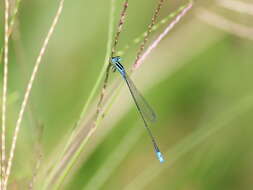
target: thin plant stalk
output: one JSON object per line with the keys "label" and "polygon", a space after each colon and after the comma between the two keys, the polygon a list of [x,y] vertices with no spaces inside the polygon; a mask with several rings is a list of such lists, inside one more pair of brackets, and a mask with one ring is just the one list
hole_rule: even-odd
{"label": "thin plant stalk", "polygon": [[[77,125],[76,130],[81,125],[81,122],[85,114],[99,87],[103,78],[105,73],[107,72],[108,66],[108,60],[110,59],[112,46],[113,38],[113,34],[112,36],[114,23],[115,4],[115,0],[111,0],[110,3],[110,9],[109,13],[110,13],[109,17],[108,30],[108,38],[107,42],[106,51],[104,62],[104,64],[96,82],[89,96],[87,101],[84,106],[80,115],[80,117],[77,123]],[[63,180],[67,174],[67,173],[72,166],[74,162],[73,161],[77,159],[74,156],[68,164],[70,166],[63,170],[63,171],[61,176],[56,183],[54,189],[56,189],[62,184]],[[46,190],[51,184],[52,179],[54,179],[57,172],[58,172],[58,168],[57,168],[51,172],[44,187]],[[72,143],[75,136],[75,130],[74,130],[71,135],[67,142],[63,152],[65,154],[68,148],[71,144]],[[79,155],[78,151],[74,154]]]}
{"label": "thin plant stalk", "polygon": [[[115,35],[113,46],[112,45],[111,57],[113,57],[116,51],[116,48],[118,44],[119,38],[123,28],[124,22],[125,24],[126,13],[128,6],[128,0],[125,0],[121,14],[119,22],[117,29],[117,31]],[[97,106],[96,115],[96,119],[100,113],[101,107],[105,94],[106,89],[108,84],[110,70],[111,66],[109,58],[108,61],[108,66],[107,64],[106,74],[100,96]]]}
{"label": "thin plant stalk", "polygon": [[1,147],[1,189],[5,189],[4,185],[5,173],[6,167],[5,169],[6,151],[5,143],[6,135],[6,111],[7,97],[8,77],[8,54],[9,46],[8,48],[9,42],[9,37],[8,33],[9,29],[9,9],[10,7],[9,0],[5,0],[5,6],[4,13],[5,17],[4,22],[5,20],[4,38],[4,67],[3,82],[3,86],[2,105],[2,124]]}
{"label": "thin plant stalk", "polygon": [[64,3],[64,0],[60,0],[59,6],[56,14],[53,20],[53,22],[45,39],[41,49],[38,57],[37,57],[35,65],[32,72],[31,77],[28,83],[27,87],[21,107],[16,124],[12,142],[11,147],[10,153],[8,161],[6,173],[6,177],[4,181],[4,187],[7,187],[9,177],[11,172],[12,162],[14,157],[16,146],[17,139],[19,134],[21,124],[25,110],[30,94],[35,78],[38,72],[39,67],[41,63],[42,58],[44,55],[50,39],[55,29],[56,25],[58,22],[60,15],[61,15]]}
{"label": "thin plant stalk", "polygon": [[139,60],[143,51],[144,51],[145,46],[152,31],[153,26],[156,24],[156,21],[158,17],[158,15],[164,2],[164,0],[159,0],[159,2],[157,8],[156,8],[153,16],[151,20],[151,23],[149,24],[147,32],[146,31],[144,39],[142,43],[143,44],[141,44],[138,52],[136,58],[135,62],[136,64]]}
{"label": "thin plant stalk", "polygon": [[[22,0],[17,0],[15,5],[13,13],[10,19],[10,21],[8,29],[8,37],[10,38],[11,35],[13,31],[17,16],[20,6]],[[3,52],[3,48],[0,48],[0,64],[1,64]]]}
{"label": "thin plant stalk", "polygon": [[[161,20],[156,24],[152,27],[152,32],[156,31],[159,28],[164,25],[171,19],[178,15],[183,10],[187,7],[189,3],[186,4],[181,6],[175,11],[171,13],[167,16]],[[132,45],[137,44],[141,42],[141,40],[145,40],[144,39],[147,34],[147,31],[146,31],[141,34],[140,34],[135,38],[131,41],[132,42],[127,44],[120,50],[118,50],[116,54],[120,56],[124,55],[125,53],[126,55],[126,52]]]}
{"label": "thin plant stalk", "polygon": [[156,40],[151,44],[134,65],[133,69],[135,70],[136,69],[141,65],[149,54],[154,50],[164,37],[166,37],[168,34],[174,27],[186,14],[193,6],[193,2],[190,2],[188,6],[182,10],[182,11],[168,26],[164,31],[164,32],[160,34]]}
{"label": "thin plant stalk", "polygon": [[79,121],[77,122],[77,126],[81,123],[82,119],[84,116],[94,96],[100,85],[105,73],[106,73],[106,75],[102,91],[100,97],[98,105],[97,112],[99,112],[99,107],[103,100],[105,88],[106,88],[109,75],[108,75],[110,67],[110,63],[109,62],[110,56],[113,56],[115,52],[116,47],[118,43],[119,37],[122,30],[122,27],[125,21],[126,12],[128,5],[128,0],[126,0],[124,4],[120,19],[118,26],[118,30],[115,36],[113,46],[112,45],[112,37],[114,20],[113,15],[115,11],[115,5],[113,6],[112,7],[111,13],[109,21],[109,26],[108,37],[106,54],[103,67],[100,73],[97,81],[92,90],[88,99],[81,112]]}
{"label": "thin plant stalk", "polygon": [[35,189],[34,188],[34,185],[36,180],[37,174],[38,176],[39,169],[40,169],[43,156],[40,152],[37,159],[37,160],[35,164],[34,170],[31,181],[30,181],[28,189],[31,190]]}
{"label": "thin plant stalk", "polygon": [[[125,21],[126,12],[128,5],[128,0],[126,0],[124,4],[120,19],[118,26],[118,30],[115,36],[113,46],[112,45],[112,38],[113,28],[114,18],[110,19],[109,20],[109,26],[108,37],[106,54],[104,62],[104,64],[96,82],[83,108],[76,126],[80,126],[83,118],[97,91],[101,83],[104,76],[105,75],[106,75],[104,81],[103,86],[97,106],[97,110],[96,111],[98,115],[100,110],[100,109],[105,93],[109,77],[110,65],[109,61],[110,57],[114,55],[116,47],[118,43],[119,37],[122,30],[122,27]],[[74,131],[73,131],[64,149],[65,153],[66,149],[71,142],[74,136]],[[110,17],[113,17],[113,15],[115,11],[115,6],[113,6]]]}
{"label": "thin plant stalk", "polygon": [[16,0],[16,2],[14,8],[13,13],[10,20],[9,37],[11,34],[12,34],[16,20],[18,13],[21,3],[22,0]]}
{"label": "thin plant stalk", "polygon": [[43,154],[42,139],[44,131],[44,126],[42,124],[38,123],[37,122],[36,129],[36,136],[34,150],[34,163],[32,175],[31,179],[29,183],[28,189],[30,190],[34,189],[34,186],[37,179],[37,176],[40,170],[42,161],[43,161]]}

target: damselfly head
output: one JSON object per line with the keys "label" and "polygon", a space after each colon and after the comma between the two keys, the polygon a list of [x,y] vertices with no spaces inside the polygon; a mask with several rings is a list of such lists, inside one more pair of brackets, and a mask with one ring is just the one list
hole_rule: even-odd
{"label": "damselfly head", "polygon": [[117,69],[116,64],[117,66],[117,63],[122,59],[118,56],[114,57],[112,57],[111,60],[112,67],[112,71],[115,72]]}
{"label": "damselfly head", "polygon": [[115,65],[116,63],[120,63],[121,59],[121,57],[120,56],[116,56],[111,58],[111,63]]}
{"label": "damselfly head", "polygon": [[120,72],[122,76],[125,76],[126,73],[124,67],[121,65],[120,60],[121,62],[121,57],[120,56],[116,56],[111,58],[111,63],[113,67],[114,70],[114,68]]}

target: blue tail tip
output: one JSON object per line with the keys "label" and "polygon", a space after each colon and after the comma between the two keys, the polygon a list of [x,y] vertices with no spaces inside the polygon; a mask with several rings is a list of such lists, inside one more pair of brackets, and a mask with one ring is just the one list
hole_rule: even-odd
{"label": "blue tail tip", "polygon": [[157,157],[161,164],[162,163],[165,161],[161,152],[156,152]]}

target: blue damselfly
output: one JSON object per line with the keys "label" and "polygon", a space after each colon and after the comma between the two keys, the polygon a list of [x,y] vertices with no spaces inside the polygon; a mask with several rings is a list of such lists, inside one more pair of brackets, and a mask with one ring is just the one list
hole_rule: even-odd
{"label": "blue damselfly", "polygon": [[139,92],[132,81],[127,74],[124,68],[120,62],[121,62],[121,57],[117,56],[111,58],[111,65],[112,63],[114,69],[116,70],[120,73],[122,77],[125,81],[129,89],[137,108],[138,112],[139,112],[144,123],[145,128],[146,128],[151,139],[154,147],[155,152],[159,161],[162,162],[164,162],[163,156],[159,149],[155,139],[148,125],[150,123],[148,122],[153,122],[156,120],[156,116],[154,112],[147,102]]}

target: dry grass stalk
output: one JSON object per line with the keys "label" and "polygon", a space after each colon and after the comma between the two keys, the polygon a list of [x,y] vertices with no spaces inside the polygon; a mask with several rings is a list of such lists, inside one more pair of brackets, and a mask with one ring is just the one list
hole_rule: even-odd
{"label": "dry grass stalk", "polygon": [[5,16],[4,43],[4,66],[3,85],[2,105],[2,124],[1,147],[1,189],[4,189],[4,183],[3,183],[5,176],[5,169],[6,151],[5,143],[6,135],[6,111],[7,95],[8,75],[8,51],[9,37],[8,33],[9,29],[9,6],[9,0],[5,0]]}
{"label": "dry grass stalk", "polygon": [[35,65],[33,69],[32,74],[26,89],[23,101],[21,107],[16,124],[12,142],[11,147],[10,153],[7,166],[6,175],[4,182],[4,187],[6,188],[11,171],[12,164],[14,156],[16,145],[17,139],[19,134],[20,128],[24,113],[30,94],[33,84],[34,81],[38,71],[39,67],[41,63],[42,57],[44,56],[46,48],[47,48],[48,44],[49,41],[52,35],[56,25],[62,12],[64,1],[65,0],[61,0],[56,14],[54,18],[53,22],[45,39],[43,45],[41,49],[38,57],[37,57]]}
{"label": "dry grass stalk", "polygon": [[152,31],[153,26],[156,24],[156,21],[158,17],[158,15],[164,2],[164,0],[160,0],[156,9],[155,8],[155,12],[152,18],[152,20],[148,27],[148,31],[145,34],[144,40],[143,41],[137,54],[136,61],[135,59],[135,64],[137,64],[145,47],[145,46]]}
{"label": "dry grass stalk", "polygon": [[[111,57],[113,57],[116,50],[117,45],[119,40],[120,35],[122,31],[124,23],[125,23],[126,13],[128,6],[128,0],[125,0],[121,14],[119,22],[117,29],[117,31],[114,40],[113,47],[112,45]],[[108,64],[106,71],[106,75],[104,80],[103,87],[101,92],[99,102],[98,100],[97,110],[96,112],[97,116],[100,114],[101,110],[101,105],[103,101],[109,78],[109,75],[111,64]]]}
{"label": "dry grass stalk", "polygon": [[168,34],[174,27],[186,14],[193,6],[193,2],[190,2],[188,6],[182,10],[182,11],[167,27],[158,37],[148,48],[143,54],[140,58],[135,64],[133,68],[133,70],[137,69],[144,61],[148,55],[152,52],[152,50],[156,48],[159,43],[160,43],[162,39],[168,35]]}

